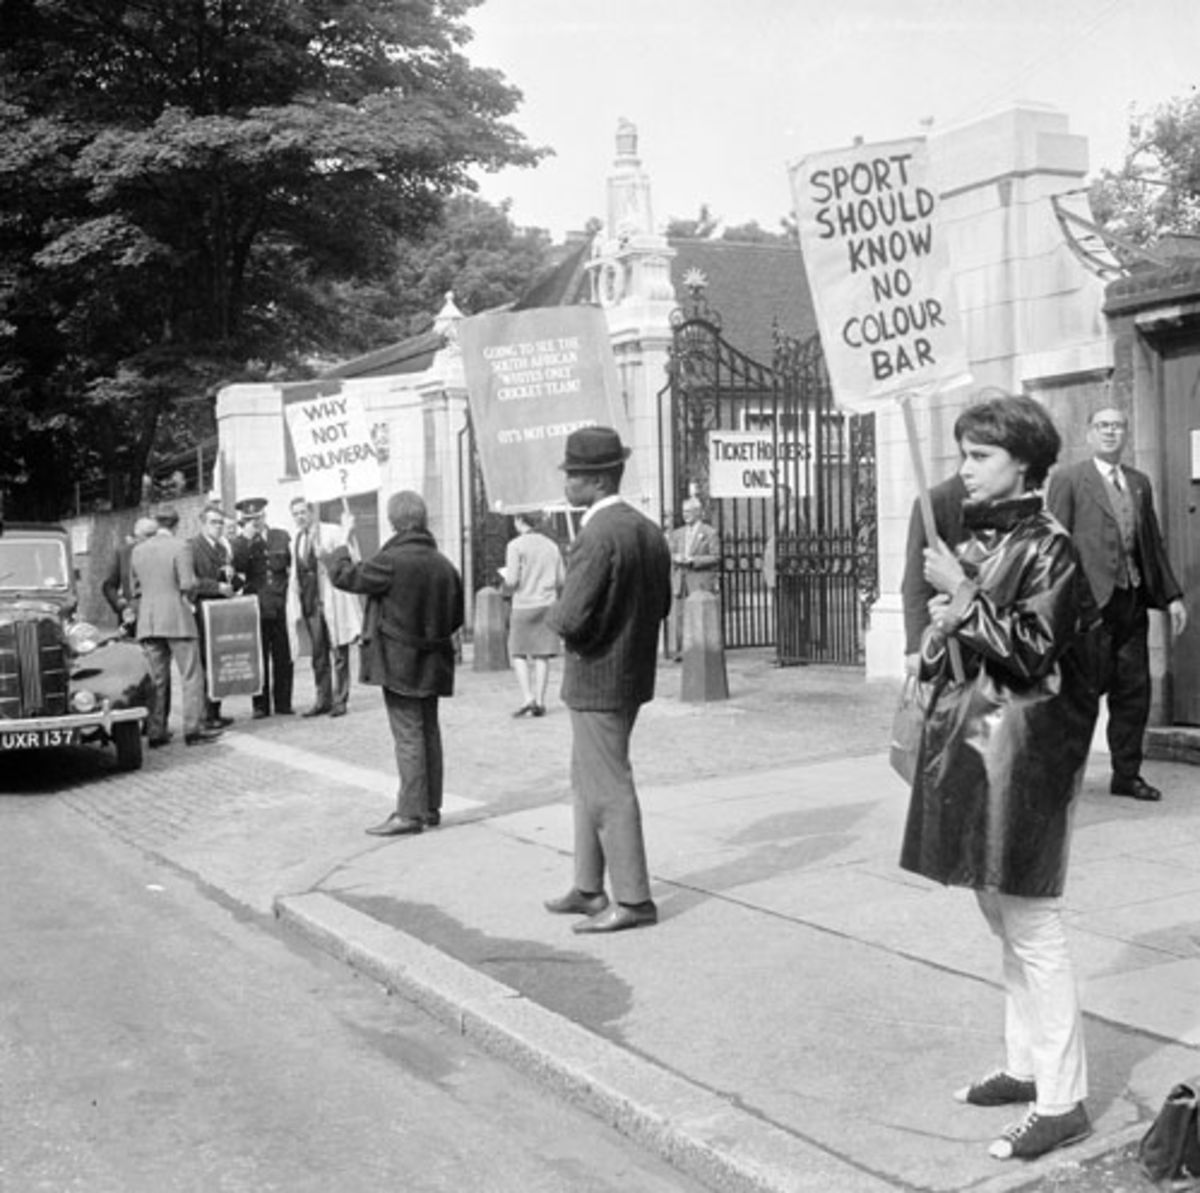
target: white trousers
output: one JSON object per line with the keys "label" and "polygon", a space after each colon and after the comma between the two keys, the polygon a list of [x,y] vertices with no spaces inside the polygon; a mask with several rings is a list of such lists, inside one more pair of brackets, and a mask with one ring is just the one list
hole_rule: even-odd
{"label": "white trousers", "polygon": [[977,890],[977,901],[990,928],[1002,943],[1002,966],[1005,1000],[1006,1069],[1012,1076],[1036,1080],[1038,1113],[1063,1114],[1087,1096],[1087,1071],[1078,993],[1068,948],[1060,898],[1031,898]]}

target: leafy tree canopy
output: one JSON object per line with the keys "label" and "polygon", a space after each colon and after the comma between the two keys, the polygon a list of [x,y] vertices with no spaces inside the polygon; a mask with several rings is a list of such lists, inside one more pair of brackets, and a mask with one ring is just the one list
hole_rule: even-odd
{"label": "leafy tree canopy", "polygon": [[470,187],[469,170],[533,164],[542,154],[506,121],[521,97],[499,74],[468,62],[465,17],[479,0],[67,0],[0,0],[0,479],[29,513],[60,512],[65,480],[120,470],[127,479],[125,498],[135,494],[161,425],[185,434],[210,417],[205,397],[222,380],[278,375],[314,354],[335,352],[385,326],[398,245],[435,225],[446,197]]}
{"label": "leafy tree canopy", "polygon": [[1139,247],[1151,247],[1164,235],[1172,233],[1200,235],[1200,93],[1171,101],[1131,120],[1125,161],[1119,170],[1104,170],[1091,186],[1089,198],[1095,220],[1108,230]]}

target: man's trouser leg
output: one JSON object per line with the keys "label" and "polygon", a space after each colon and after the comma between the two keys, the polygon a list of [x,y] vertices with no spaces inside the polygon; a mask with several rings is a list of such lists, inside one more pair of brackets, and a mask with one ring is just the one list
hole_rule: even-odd
{"label": "man's trouser leg", "polygon": [[167,640],[160,638],[147,638],[140,641],[149,667],[154,693],[147,719],[147,736],[152,741],[165,739],[168,726],[170,685],[171,681],[171,649]]}
{"label": "man's trouser leg", "polygon": [[571,775],[574,803],[575,849],[575,887],[592,892],[603,890],[606,864],[611,878],[615,901],[634,905],[651,899],[640,811],[629,758],[629,740],[638,712],[637,707],[612,711],[571,711],[573,737]]}
{"label": "man's trouser leg", "polygon": [[197,639],[170,639],[170,649],[181,675],[183,696],[183,717],[185,737],[192,736],[200,732],[205,715],[205,703],[204,672],[201,666]]}
{"label": "man's trouser leg", "polygon": [[397,815],[412,819],[421,819],[431,810],[429,800],[429,782],[425,724],[426,713],[426,699],[401,695],[384,688],[384,699],[394,743],[394,752],[399,778],[399,789],[397,797]]}
{"label": "man's trouser leg", "polygon": [[328,710],[333,704],[330,656],[330,640],[324,614],[319,609],[314,615],[305,617],[312,645],[312,662],[316,692],[315,707]]}
{"label": "man's trouser leg", "polygon": [[1143,741],[1149,714],[1151,696],[1148,649],[1148,614],[1138,589],[1116,589],[1103,614],[1103,629],[1106,649],[1108,725],[1107,732],[1112,772],[1120,778],[1131,779],[1139,775],[1143,758]]}

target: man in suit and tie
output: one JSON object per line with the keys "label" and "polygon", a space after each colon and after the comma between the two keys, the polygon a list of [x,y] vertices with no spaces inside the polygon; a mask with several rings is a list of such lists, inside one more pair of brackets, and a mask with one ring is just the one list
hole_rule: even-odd
{"label": "man in suit and tie", "polygon": [[672,592],[673,596],[671,644],[674,658],[681,658],[683,645],[684,601],[692,592],[711,592],[719,595],[721,558],[720,538],[716,529],[702,520],[703,505],[699,499],[690,496],[683,502],[682,511],[684,525],[671,531],[668,536],[672,567]]}
{"label": "man in suit and tie", "polygon": [[[575,933],[611,932],[657,923],[657,909],[651,898],[640,811],[629,758],[630,737],[640,706],[654,697],[658,633],[671,605],[670,553],[662,529],[620,498],[619,489],[629,451],[610,427],[587,427],[568,436],[564,463],[566,499],[573,508],[585,507],[580,531],[569,551],[563,590],[548,619],[560,634],[566,650],[562,698],[570,711],[572,730],[571,776],[574,818],[575,884],[565,895],[544,904],[551,913],[586,915],[574,928]],[[610,904],[603,884],[608,867],[615,901]]]}
{"label": "man in suit and tie", "polygon": [[336,524],[317,520],[313,507],[301,496],[291,502],[290,509],[296,526],[295,551],[287,598],[287,618],[293,659],[307,650],[311,654],[316,693],[315,703],[301,715],[308,717],[323,715],[338,717],[346,715],[350,684],[350,646],[362,633],[362,611],[359,596],[338,590],[331,581],[325,560],[340,546],[349,546],[348,532]]}
{"label": "man in suit and tie", "polygon": [[1110,407],[1094,411],[1089,421],[1088,437],[1094,457],[1051,474],[1046,506],[1072,534],[1102,617],[1100,689],[1107,694],[1109,743],[1112,771],[1111,794],[1156,802],[1162,793],[1140,777],[1144,732],[1150,708],[1151,690],[1147,643],[1148,609],[1167,609],[1175,637],[1185,631],[1187,616],[1181,589],[1170,568],[1154,508],[1150,479],[1143,473],[1120,463],[1128,432],[1128,418],[1122,410]]}
{"label": "man in suit and tie", "polygon": [[173,658],[183,682],[183,715],[185,743],[189,745],[203,744],[216,739],[220,733],[204,726],[204,683],[197,644],[197,627],[190,600],[196,584],[189,546],[174,535],[179,515],[171,508],[158,514],[158,533],[135,545],[131,554],[130,569],[137,602],[136,634],[148,659],[155,691],[147,722],[148,745],[155,748],[166,744],[170,736],[167,727],[170,703],[170,667]]}
{"label": "man in suit and tie", "polygon": [[[189,540],[196,582],[194,593],[197,626],[202,669],[206,667],[206,631],[204,617],[205,602],[231,597],[234,593],[232,551],[224,537],[226,515],[220,507],[210,503],[203,510],[201,516],[201,532]],[[206,724],[213,728],[223,728],[232,723],[232,718],[222,716],[220,702],[206,697]]]}

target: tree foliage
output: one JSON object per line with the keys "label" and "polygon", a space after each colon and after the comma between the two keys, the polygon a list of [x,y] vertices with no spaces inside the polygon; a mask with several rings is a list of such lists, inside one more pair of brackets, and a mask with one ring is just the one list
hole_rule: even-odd
{"label": "tree foliage", "polygon": [[1091,186],[1089,196],[1093,215],[1100,225],[1138,247],[1152,247],[1164,235],[1172,233],[1200,235],[1200,94],[1174,100],[1131,120],[1125,161],[1119,170],[1103,170]]}
{"label": "tree foliage", "polygon": [[135,493],[161,427],[193,431],[211,416],[205,398],[220,381],[278,375],[314,355],[341,352],[387,327],[399,243],[424,236],[448,196],[471,186],[469,171],[536,162],[540,154],[507,122],[520,97],[497,72],[474,67],[463,52],[471,34],[463,21],[476,0],[0,0],[0,479],[30,512],[58,512],[65,480],[103,471],[124,473],[127,497]]}

